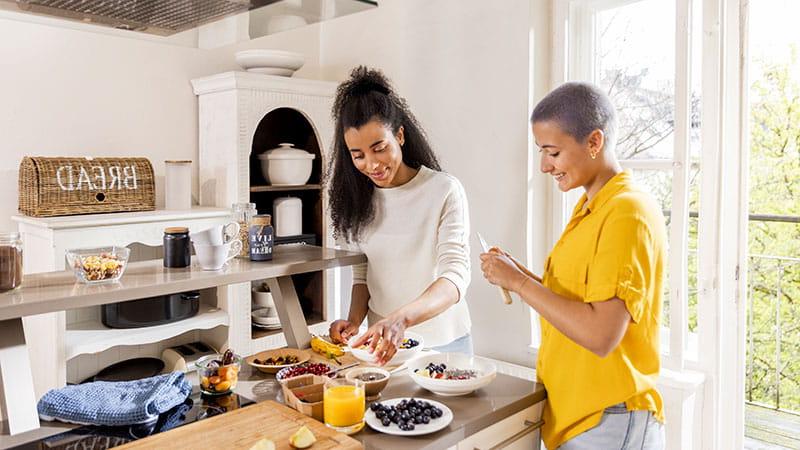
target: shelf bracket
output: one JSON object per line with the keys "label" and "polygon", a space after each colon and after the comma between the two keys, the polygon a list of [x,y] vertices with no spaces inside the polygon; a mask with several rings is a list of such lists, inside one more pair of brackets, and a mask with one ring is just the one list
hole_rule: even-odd
{"label": "shelf bracket", "polygon": [[282,325],[285,338],[288,346],[293,348],[304,349],[310,347],[311,337],[291,276],[282,276],[275,278],[267,279],[267,283],[273,297],[280,321]]}
{"label": "shelf bracket", "polygon": [[2,432],[13,435],[40,428],[29,353],[26,343],[22,318],[18,318],[0,321],[0,410],[8,428]]}

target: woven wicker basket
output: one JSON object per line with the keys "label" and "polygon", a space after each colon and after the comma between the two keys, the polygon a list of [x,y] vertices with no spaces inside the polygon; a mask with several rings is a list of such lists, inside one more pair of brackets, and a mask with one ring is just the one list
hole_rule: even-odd
{"label": "woven wicker basket", "polygon": [[155,185],[152,165],[147,158],[91,158],[47,157],[24,157],[20,165],[19,174],[19,211],[26,215],[40,217],[117,212],[144,211],[155,209]]}

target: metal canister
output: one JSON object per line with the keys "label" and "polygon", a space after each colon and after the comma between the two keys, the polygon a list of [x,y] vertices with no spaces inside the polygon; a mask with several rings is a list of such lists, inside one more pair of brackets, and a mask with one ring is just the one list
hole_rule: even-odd
{"label": "metal canister", "polygon": [[274,231],[271,225],[271,216],[267,214],[263,215],[257,215],[252,218],[249,230],[249,243],[250,259],[253,261],[265,261],[272,260],[273,254],[273,249]]}
{"label": "metal canister", "polygon": [[185,227],[169,227],[164,230],[163,244],[164,252],[163,263],[166,268],[184,268],[190,266],[191,260],[191,250],[189,234],[189,229]]}

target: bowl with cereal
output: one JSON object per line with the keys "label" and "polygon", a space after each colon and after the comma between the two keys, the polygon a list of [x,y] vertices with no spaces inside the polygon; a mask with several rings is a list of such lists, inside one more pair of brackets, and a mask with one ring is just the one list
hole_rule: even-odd
{"label": "bowl with cereal", "polygon": [[127,247],[110,246],[106,247],[67,250],[65,254],[68,265],[71,267],[76,277],[81,283],[94,284],[108,283],[117,281],[122,277],[128,262],[130,251]]}

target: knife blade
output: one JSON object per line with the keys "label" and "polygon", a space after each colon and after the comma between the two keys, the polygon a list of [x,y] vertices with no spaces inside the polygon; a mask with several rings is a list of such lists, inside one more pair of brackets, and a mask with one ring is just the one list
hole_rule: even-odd
{"label": "knife blade", "polygon": [[[512,300],[511,296],[508,290],[499,286],[498,287],[505,304],[511,304]],[[481,233],[476,233],[483,251],[485,253],[489,253],[489,247],[485,240],[480,234]]]}

